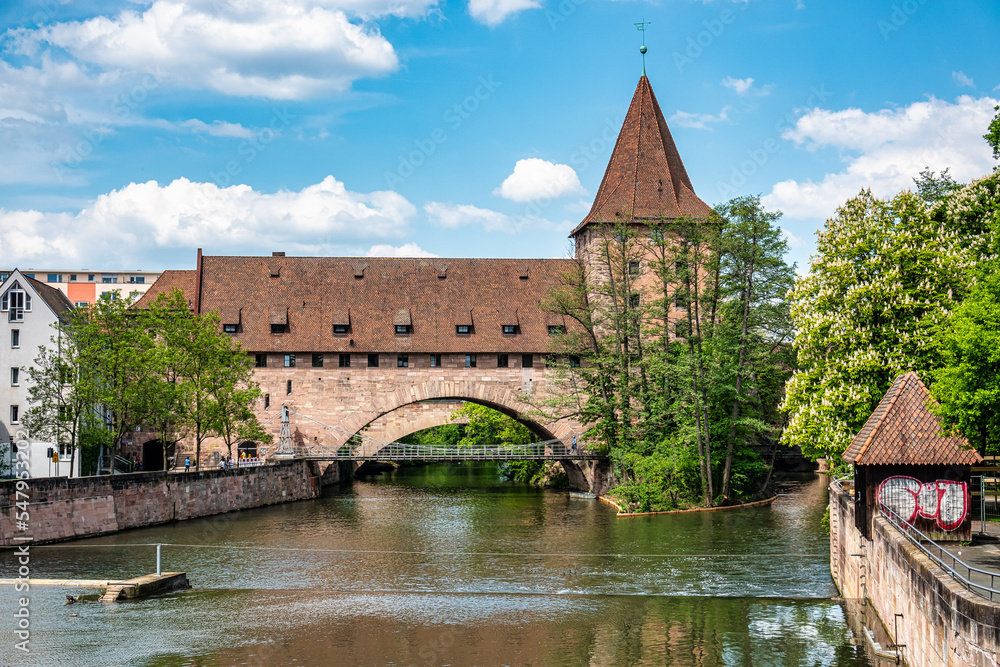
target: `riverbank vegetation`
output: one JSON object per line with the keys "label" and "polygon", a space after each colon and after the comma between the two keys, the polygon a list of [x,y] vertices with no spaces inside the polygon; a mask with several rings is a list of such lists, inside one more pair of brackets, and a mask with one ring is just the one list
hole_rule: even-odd
{"label": "riverbank vegetation", "polygon": [[611,494],[632,511],[662,511],[698,504],[709,506],[756,499],[768,493],[772,458],[784,419],[777,409],[784,383],[794,364],[791,321],[784,297],[794,282],[794,268],[783,261],[787,245],[776,223],[781,214],[765,211],[757,197],[742,197],[717,208],[711,220],[648,221],[645,228],[624,224],[605,227],[575,271],[567,275],[544,307],[572,319],[572,325],[553,343],[554,360],[567,359],[556,382],[571,390],[536,407],[543,413],[565,416],[572,413],[580,422],[594,425],[586,437],[587,445],[605,450],[613,463],[616,485]]}
{"label": "riverbank vegetation", "polygon": [[83,471],[96,470],[98,451],[113,455],[123,455],[136,428],[155,430],[163,446],[163,468],[172,445],[187,437],[195,443],[197,462],[203,442],[210,437],[220,438],[229,449],[243,440],[264,443],[272,440],[251,409],[262,393],[253,379],[253,362],[232,337],[224,333],[215,313],[194,315],[179,289],[169,294],[162,294],[147,308],[132,308],[128,299],[104,296],[90,307],[71,310],[58,325],[49,346],[41,348],[34,365],[26,371],[30,380],[29,398],[32,406],[22,418],[32,435],[55,442],[67,452],[81,451]]}

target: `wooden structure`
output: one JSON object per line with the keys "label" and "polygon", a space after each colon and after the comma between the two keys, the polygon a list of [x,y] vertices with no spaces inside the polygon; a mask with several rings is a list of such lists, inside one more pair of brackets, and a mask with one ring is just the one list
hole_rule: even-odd
{"label": "wooden structure", "polygon": [[969,482],[972,467],[982,462],[982,457],[962,438],[943,434],[940,418],[929,409],[936,404],[915,372],[911,371],[897,378],[843,455],[843,460],[855,466],[855,524],[866,538],[870,537],[872,517],[881,510],[891,512],[933,539],[942,541],[971,540],[971,531]]}

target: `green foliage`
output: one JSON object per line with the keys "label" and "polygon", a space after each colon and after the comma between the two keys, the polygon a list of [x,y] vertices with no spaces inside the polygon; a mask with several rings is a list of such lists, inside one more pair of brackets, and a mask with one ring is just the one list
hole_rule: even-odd
{"label": "green foliage", "polygon": [[940,172],[939,177],[928,167],[919,173],[918,177],[913,179],[917,189],[917,194],[928,206],[932,206],[945,198],[952,192],[958,189],[962,186],[952,179],[947,168]]}
{"label": "green foliage", "polygon": [[975,187],[967,185],[932,210],[916,195],[906,192],[882,201],[866,190],[843,205],[820,233],[808,276],[798,280],[791,295],[791,312],[797,331],[795,342],[800,367],[789,381],[783,406],[790,418],[781,440],[790,445],[800,445],[806,455],[816,458],[841,454],[897,376],[913,369],[926,378],[941,362],[941,352],[934,337],[970,287],[970,272],[987,247],[988,235],[982,216],[973,211],[980,203]]}
{"label": "green foliage", "polygon": [[[991,147],[993,151],[993,158],[1000,159],[1000,112],[993,118],[984,137],[984,138]],[[996,106],[994,111],[1000,111],[1000,106]]]}
{"label": "green foliage", "polygon": [[24,415],[33,432],[73,450],[80,447],[84,460],[82,470],[90,470],[89,464],[103,446],[119,454],[123,445],[137,427],[152,427],[166,445],[191,435],[198,450],[206,437],[219,436],[229,447],[241,440],[270,441],[250,407],[261,393],[252,378],[252,362],[231,337],[223,334],[216,315],[193,315],[180,291],[161,295],[146,309],[131,308],[128,300],[103,296],[90,308],[71,311],[65,321],[58,324],[50,346],[43,346],[29,375],[32,385],[28,395],[33,406]]}
{"label": "green foliage", "polygon": [[463,407],[455,411],[451,416],[452,420],[467,420],[462,436],[457,443],[460,447],[471,447],[494,444],[530,444],[534,439],[530,431],[522,424],[516,420],[496,410],[483,405],[472,403],[465,403]]}

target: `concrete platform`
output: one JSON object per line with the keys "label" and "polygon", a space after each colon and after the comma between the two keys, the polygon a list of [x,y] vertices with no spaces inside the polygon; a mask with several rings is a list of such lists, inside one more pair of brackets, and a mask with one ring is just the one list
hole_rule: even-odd
{"label": "concrete platform", "polygon": [[[179,590],[191,588],[185,573],[179,572],[169,573],[151,574],[125,580],[93,580],[71,579],[29,579],[20,581],[27,581],[29,586],[53,586],[95,588],[105,589],[100,599],[105,602],[115,602],[125,599],[138,599],[169,590]],[[0,585],[13,585],[19,582],[19,579],[0,579]]]}

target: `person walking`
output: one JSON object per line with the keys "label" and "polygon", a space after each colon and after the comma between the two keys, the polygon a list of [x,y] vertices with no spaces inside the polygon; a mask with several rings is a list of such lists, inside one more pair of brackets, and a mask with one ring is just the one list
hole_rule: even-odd
{"label": "person walking", "polygon": [[191,463],[190,456],[189,456],[185,458],[185,472],[189,472]]}
{"label": "person walking", "polygon": [[571,452],[574,454],[577,452],[577,438],[578,437],[574,436],[572,442]]}

